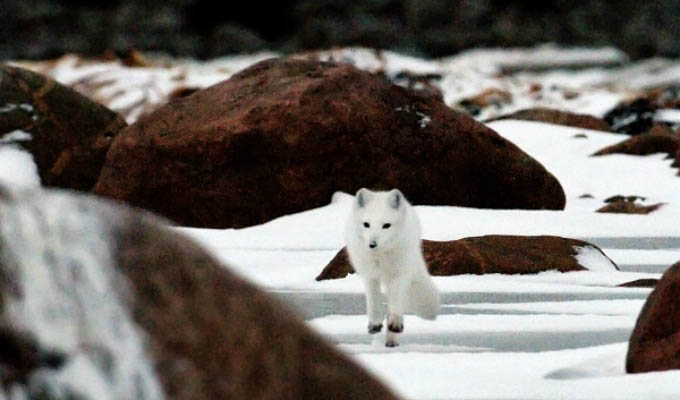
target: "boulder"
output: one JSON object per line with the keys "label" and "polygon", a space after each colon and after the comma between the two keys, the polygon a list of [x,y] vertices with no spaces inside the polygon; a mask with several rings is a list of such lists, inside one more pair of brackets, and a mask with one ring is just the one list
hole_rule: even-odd
{"label": "boulder", "polygon": [[223,399],[330,399],[349,398],[396,399],[389,390],[311,331],[278,300],[238,278],[195,243],[170,229],[167,221],[98,199],[55,191],[27,193],[0,192],[0,326],[2,384],[0,398],[100,399],[103,393],[114,399]]}
{"label": "boulder", "polygon": [[452,205],[486,208],[563,209],[565,204],[564,192],[558,181],[537,161],[484,125],[450,108],[433,96],[422,96],[390,83],[383,78],[357,69],[349,65],[305,60],[271,59],[253,65],[221,83],[174,100],[131,125],[115,139],[94,192],[155,211],[183,225],[217,228],[240,227],[259,224],[277,217],[325,205],[336,190],[352,193],[362,187],[377,189],[400,188],[415,204]]}
{"label": "boulder", "polygon": [[118,114],[45,76],[19,68],[0,64],[0,144],[12,144],[23,147],[33,155],[43,185],[87,191],[93,187],[98,177],[108,149],[116,135],[127,124]]}
{"label": "boulder", "polygon": [[638,279],[633,281],[627,282],[617,285],[618,287],[641,288],[654,288],[658,282],[660,280],[651,278],[646,278],[648,279]]}
{"label": "boulder", "polygon": [[608,204],[595,211],[599,213],[609,213],[632,214],[648,214],[659,209],[665,203],[659,203],[648,205],[643,205],[636,202],[625,199],[608,202]]}
{"label": "boulder", "polygon": [[630,339],[626,362],[626,372],[631,373],[637,373],[675,369],[680,369],[680,309],[677,304],[680,297],[680,261],[669,268],[663,275],[649,296],[638,317],[637,322]]}
{"label": "boulder", "polygon": [[542,122],[585,129],[610,132],[611,130],[610,124],[600,118],[591,115],[574,113],[555,109],[537,107],[537,108],[524,109],[516,112],[489,120],[488,122],[505,119],[510,119]]}
{"label": "boulder", "polygon": [[[531,274],[551,270],[563,272],[586,270],[576,257],[583,248],[592,248],[611,264],[612,270],[618,270],[617,266],[596,246],[580,240],[551,236],[523,236],[489,235],[490,236],[473,237],[450,241],[422,241],[423,253],[430,275],[445,276],[467,274]],[[330,262],[316,279],[317,281],[342,278],[353,272],[344,247]]]}

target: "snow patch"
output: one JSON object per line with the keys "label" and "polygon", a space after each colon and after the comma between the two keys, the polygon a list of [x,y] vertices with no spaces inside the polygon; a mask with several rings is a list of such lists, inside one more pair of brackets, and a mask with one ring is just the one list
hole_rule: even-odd
{"label": "snow patch", "polygon": [[25,141],[31,141],[33,138],[31,134],[27,132],[20,130],[14,130],[4,134],[0,138],[0,144],[4,144]]}
{"label": "snow patch", "polygon": [[590,271],[600,272],[615,271],[619,272],[611,260],[606,257],[600,250],[592,246],[583,246],[585,247],[573,246],[574,250],[578,253],[573,257],[576,259],[577,263]]}
{"label": "snow patch", "polygon": [[64,364],[58,369],[42,369],[29,378],[29,385],[33,382],[51,393],[75,393],[91,399],[161,399],[163,395],[151,361],[145,353],[143,332],[132,321],[128,305],[129,297],[126,280],[114,270],[107,224],[101,220],[96,201],[76,199],[64,193],[55,194],[26,196],[20,202],[4,203],[0,209],[3,276],[10,277],[9,284],[17,286],[17,291],[5,291],[4,298],[5,319],[17,330],[31,335],[41,350],[57,353],[64,357]]}
{"label": "snow patch", "polygon": [[40,178],[38,172],[38,168],[31,153],[18,147],[10,145],[0,145],[0,184],[11,187],[22,188],[32,188],[40,186]]}

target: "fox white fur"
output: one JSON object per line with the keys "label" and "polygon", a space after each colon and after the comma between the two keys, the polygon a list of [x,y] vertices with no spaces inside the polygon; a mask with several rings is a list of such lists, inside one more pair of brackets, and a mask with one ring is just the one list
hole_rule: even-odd
{"label": "fox white fur", "polygon": [[387,323],[386,346],[392,347],[397,345],[397,334],[403,331],[403,313],[413,313],[425,319],[435,319],[440,307],[439,295],[426,267],[421,248],[421,232],[420,223],[415,211],[399,190],[395,189],[388,192],[374,192],[364,188],[359,190],[356,194],[352,212],[346,230],[346,246],[350,262],[365,284],[369,334],[381,332],[384,316],[381,300],[383,290],[387,298]]}

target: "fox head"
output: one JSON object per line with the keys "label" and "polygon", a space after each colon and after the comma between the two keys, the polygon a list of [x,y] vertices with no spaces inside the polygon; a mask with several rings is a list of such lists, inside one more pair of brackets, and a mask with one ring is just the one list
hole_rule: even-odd
{"label": "fox head", "polygon": [[397,188],[387,192],[375,192],[362,188],[355,195],[353,218],[351,223],[355,224],[355,229],[366,248],[376,251],[385,250],[392,248],[399,243],[398,237],[405,222],[405,215],[408,204],[402,193]]}

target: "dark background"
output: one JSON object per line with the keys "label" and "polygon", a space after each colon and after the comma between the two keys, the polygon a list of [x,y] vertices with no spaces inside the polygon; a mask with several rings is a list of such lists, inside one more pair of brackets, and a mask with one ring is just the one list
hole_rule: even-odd
{"label": "dark background", "polygon": [[155,1],[149,0],[67,1],[63,0],[0,0],[0,59],[24,58],[39,59],[56,57],[71,52],[96,56],[108,50],[123,54],[133,49],[145,51],[162,51],[172,55],[208,58],[227,54],[246,53],[267,49],[288,52],[352,45],[389,49],[426,57],[446,56],[472,47],[507,46],[528,46],[549,42],[565,45],[612,45],[625,51],[633,58],[680,55],[680,2],[669,0],[656,1],[634,0],[611,1],[549,0],[538,3],[529,2],[511,3],[494,0],[366,0],[344,1],[320,0],[246,0],[242,1],[186,0]]}

